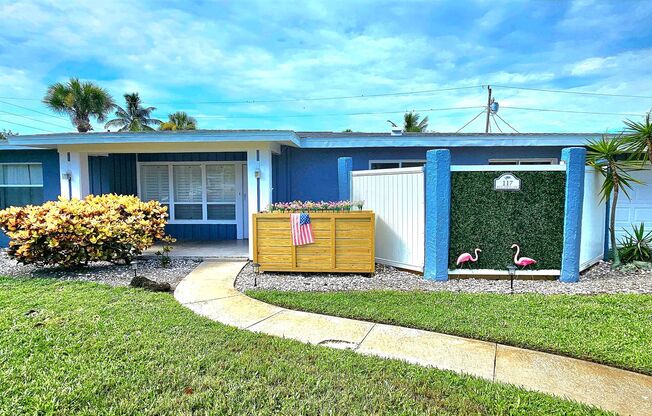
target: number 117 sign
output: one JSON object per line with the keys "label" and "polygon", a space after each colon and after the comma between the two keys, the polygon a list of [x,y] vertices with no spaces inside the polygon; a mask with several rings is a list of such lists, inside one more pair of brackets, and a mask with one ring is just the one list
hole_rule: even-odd
{"label": "number 117 sign", "polygon": [[520,191],[521,187],[521,180],[519,179],[511,173],[502,173],[499,177],[494,179],[494,190],[499,191]]}

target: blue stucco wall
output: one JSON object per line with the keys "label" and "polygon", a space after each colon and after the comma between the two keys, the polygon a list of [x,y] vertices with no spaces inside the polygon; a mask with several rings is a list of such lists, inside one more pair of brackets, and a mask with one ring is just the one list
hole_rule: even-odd
{"label": "blue stucco wall", "polygon": [[[31,162],[38,163],[42,163],[43,171],[44,193],[44,202],[48,200],[56,200],[60,192],[59,167],[59,156],[57,150],[21,150],[17,151],[11,150],[7,151],[3,150],[0,153],[0,163],[27,163]],[[0,232],[0,247],[6,247],[9,240],[6,235]]]}
{"label": "blue stucco wall", "polygon": [[[368,170],[370,160],[426,159],[426,151],[433,148],[398,148],[394,147],[376,148],[314,149],[302,149],[283,146],[280,155],[273,157],[273,202],[285,202],[295,200],[335,200],[339,199],[338,184],[338,157],[352,157],[353,170]],[[467,164],[472,165],[487,164],[489,159],[498,158],[560,158],[561,147],[470,147],[466,148],[450,148],[453,165]]]}
{"label": "blue stucco wall", "polygon": [[[89,158],[90,189],[92,194],[114,193],[126,195],[137,195],[137,161],[144,162],[184,162],[189,161],[193,162],[216,161],[246,161],[246,152],[209,152],[207,153],[153,153],[131,154],[111,154],[107,156],[94,156]],[[236,224],[170,224],[165,228],[168,233],[181,241],[186,240],[204,241],[227,240],[237,239]]]}

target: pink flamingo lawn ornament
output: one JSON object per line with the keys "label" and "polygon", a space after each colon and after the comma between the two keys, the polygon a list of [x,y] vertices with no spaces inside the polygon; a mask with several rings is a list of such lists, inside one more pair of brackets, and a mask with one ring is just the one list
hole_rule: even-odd
{"label": "pink flamingo lawn ornament", "polygon": [[457,266],[463,265],[469,262],[477,262],[478,258],[478,252],[482,252],[482,250],[478,248],[477,247],[474,251],[475,258],[469,253],[463,253],[458,257],[456,262]]}
{"label": "pink flamingo lawn ornament", "polygon": [[515,254],[514,257],[514,264],[523,268],[537,263],[537,261],[531,258],[525,257],[518,258],[520,252],[520,248],[517,244],[513,244],[511,247],[512,249],[515,248],[517,249]]}

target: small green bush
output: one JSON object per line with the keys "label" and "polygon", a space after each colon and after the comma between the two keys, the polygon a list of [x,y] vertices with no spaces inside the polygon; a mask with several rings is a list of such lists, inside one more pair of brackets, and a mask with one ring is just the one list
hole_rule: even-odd
{"label": "small green bush", "polygon": [[70,267],[85,265],[93,261],[105,261],[130,263],[133,258],[165,236],[164,228],[167,220],[167,208],[155,201],[144,202],[134,196],[109,195],[89,196],[82,200],[60,200],[47,202],[39,206],[13,207],[0,211],[0,227],[10,238],[8,254],[22,264],[55,265]]}
{"label": "small green bush", "polygon": [[624,263],[639,262],[648,262],[652,260],[652,231],[646,232],[643,222],[639,226],[633,225],[630,231],[625,229],[625,235],[620,239],[618,248],[621,260]]}

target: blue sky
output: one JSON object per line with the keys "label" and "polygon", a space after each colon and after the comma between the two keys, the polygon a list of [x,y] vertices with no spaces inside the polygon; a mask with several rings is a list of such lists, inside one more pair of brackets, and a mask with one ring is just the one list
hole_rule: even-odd
{"label": "blue sky", "polygon": [[[455,131],[479,112],[487,100],[483,84],[652,96],[652,1],[644,1],[412,1],[140,1],[0,1],[0,14],[3,18],[0,45],[0,127],[27,134],[43,132],[9,123],[13,122],[55,132],[73,130],[65,116],[59,119],[29,110],[49,112],[40,102],[48,84],[74,76],[93,81],[107,88],[120,103],[124,93],[138,91],[146,104],[158,107],[155,115],[164,120],[171,111],[184,110],[197,117],[200,128],[326,130],[387,131],[387,118],[400,123],[401,111],[467,107],[477,108],[448,111],[420,111],[430,117],[430,131]],[[576,114],[518,110],[512,107],[641,114],[652,108],[652,99],[603,97],[538,92],[496,87],[493,92],[501,106],[500,115],[521,132],[599,132],[619,129],[624,116]],[[463,87],[474,87],[434,93],[339,100],[268,102],[254,102],[312,97],[352,96]],[[481,117],[463,131],[481,131],[484,127]]]}

